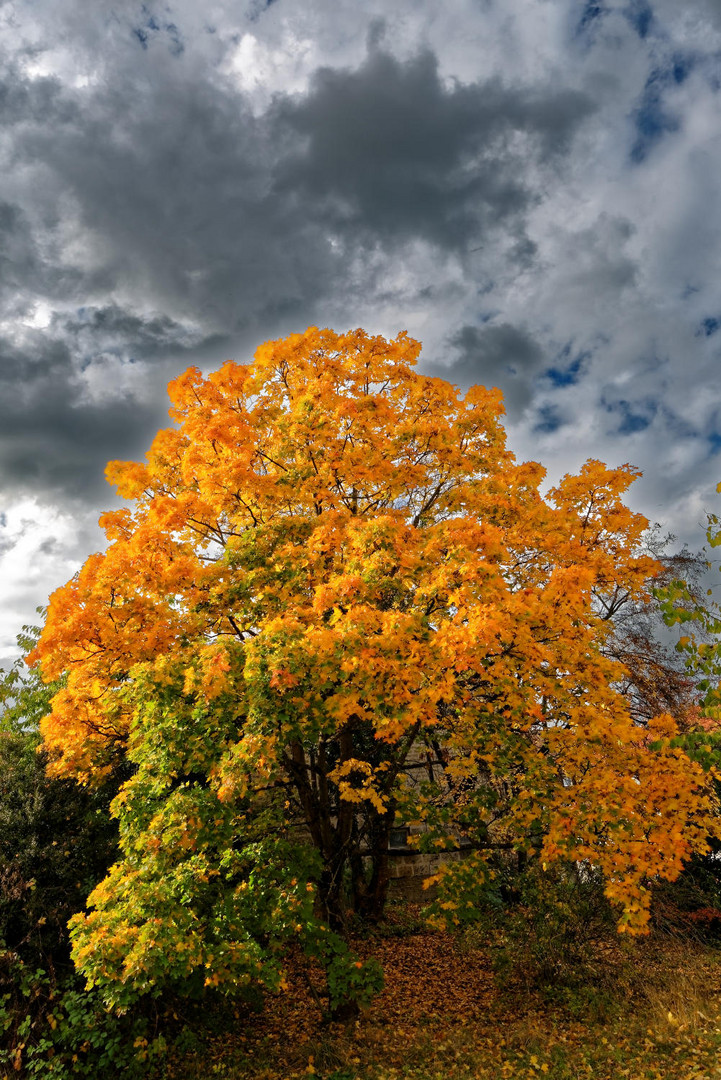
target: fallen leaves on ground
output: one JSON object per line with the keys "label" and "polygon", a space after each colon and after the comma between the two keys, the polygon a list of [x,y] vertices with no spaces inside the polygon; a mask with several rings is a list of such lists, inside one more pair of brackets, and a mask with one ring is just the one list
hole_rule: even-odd
{"label": "fallen leaves on ground", "polygon": [[599,945],[598,958],[604,969],[601,985],[579,986],[566,997],[510,986],[500,991],[495,984],[488,951],[483,945],[441,932],[425,930],[411,920],[354,943],[359,952],[377,956],[385,970],[386,986],[362,1019],[350,1025],[324,1025],[298,958],[289,966],[288,991],[268,1000],[260,1013],[239,1009],[233,1030],[214,1037],[198,1032],[204,1043],[202,1050],[171,1060],[166,1074],[174,1080],[199,1080],[210,1075],[235,1080],[459,1080],[580,1080],[721,1080],[721,950],[660,939],[629,943],[610,940]]}

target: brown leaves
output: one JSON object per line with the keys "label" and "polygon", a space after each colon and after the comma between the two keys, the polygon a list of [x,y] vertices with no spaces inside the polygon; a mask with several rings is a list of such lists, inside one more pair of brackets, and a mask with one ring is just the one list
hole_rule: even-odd
{"label": "brown leaves", "polygon": [[240,1012],[228,1034],[210,1040],[197,1059],[174,1060],[168,1074],[180,1080],[196,1076],[213,1061],[219,1075],[269,1080],[346,1075],[362,1080],[425,1080],[429,1077],[452,1077],[464,1080],[486,1077],[519,1080],[547,1076],[554,1080],[590,1076],[605,1080],[646,1080],[650,1076],[688,1080],[714,1076],[721,1039],[721,1017],[715,997],[721,975],[717,954],[699,947],[682,948],[667,939],[638,942],[630,950],[613,941],[601,941],[594,955],[594,976],[587,972],[566,995],[551,986],[546,996],[517,985],[508,993],[497,990],[484,946],[414,926],[414,911],[395,909],[380,935],[355,944],[382,959],[386,977],[386,988],[356,1024],[323,1026],[308,989],[300,957],[291,961],[287,990],[267,999],[263,1013]]}

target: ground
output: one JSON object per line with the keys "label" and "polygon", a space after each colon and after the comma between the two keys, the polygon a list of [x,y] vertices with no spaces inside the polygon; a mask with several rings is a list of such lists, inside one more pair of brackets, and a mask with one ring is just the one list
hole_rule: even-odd
{"label": "ground", "polygon": [[377,955],[385,969],[386,987],[364,1016],[349,1025],[324,1025],[299,965],[292,965],[287,992],[268,1000],[260,1012],[245,1006],[208,1024],[203,1036],[189,1036],[186,1051],[173,1053],[165,1074],[174,1080],[199,1080],[211,1076],[242,1080],[516,1080],[544,1077],[548,1080],[620,1080],[704,1080],[721,1079],[721,948],[667,934],[629,940],[609,935],[593,944],[581,977],[539,990],[519,969],[499,986],[487,940],[478,934],[452,935],[426,929],[412,905],[393,910],[387,925],[355,942],[360,951]]}

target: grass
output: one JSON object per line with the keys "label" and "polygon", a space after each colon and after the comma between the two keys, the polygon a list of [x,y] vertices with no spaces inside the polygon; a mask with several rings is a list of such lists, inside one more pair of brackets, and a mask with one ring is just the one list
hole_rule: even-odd
{"label": "grass", "polygon": [[551,1080],[721,1080],[721,949],[661,936],[632,941],[610,936],[595,945],[586,979],[576,977],[559,986],[533,989],[523,977],[496,985],[487,948],[480,939],[460,939],[422,927],[415,912],[404,909],[395,914],[396,931],[387,927],[376,936],[359,940],[357,948],[380,957],[386,973],[386,988],[361,1019],[352,1025],[324,1027],[297,972],[290,972],[288,992],[268,1001],[262,1012],[242,1009],[214,1019],[215,1035],[195,1025],[196,1046],[171,1056],[164,1075],[173,1080],[205,1080],[208,1076],[236,1080],[512,1080],[546,1077]]}

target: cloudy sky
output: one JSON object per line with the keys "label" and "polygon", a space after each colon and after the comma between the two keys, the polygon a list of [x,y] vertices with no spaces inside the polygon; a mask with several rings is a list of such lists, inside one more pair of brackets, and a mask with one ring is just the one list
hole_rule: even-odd
{"label": "cloudy sky", "polygon": [[11,653],[16,631],[102,540],[94,522],[114,498],[102,476],[107,459],[140,457],[165,417],[167,380],[193,363],[209,370],[228,357],[246,361],[261,341],[317,325],[385,333],[406,329],[424,343],[421,367],[459,382],[499,385],[505,393],[510,444],[519,456],[542,460],[553,479],[591,456],[644,469],[631,502],[696,548],[702,543],[705,512],[718,510],[721,473],[721,0],[251,0],[93,0],[0,0],[0,657]]}

